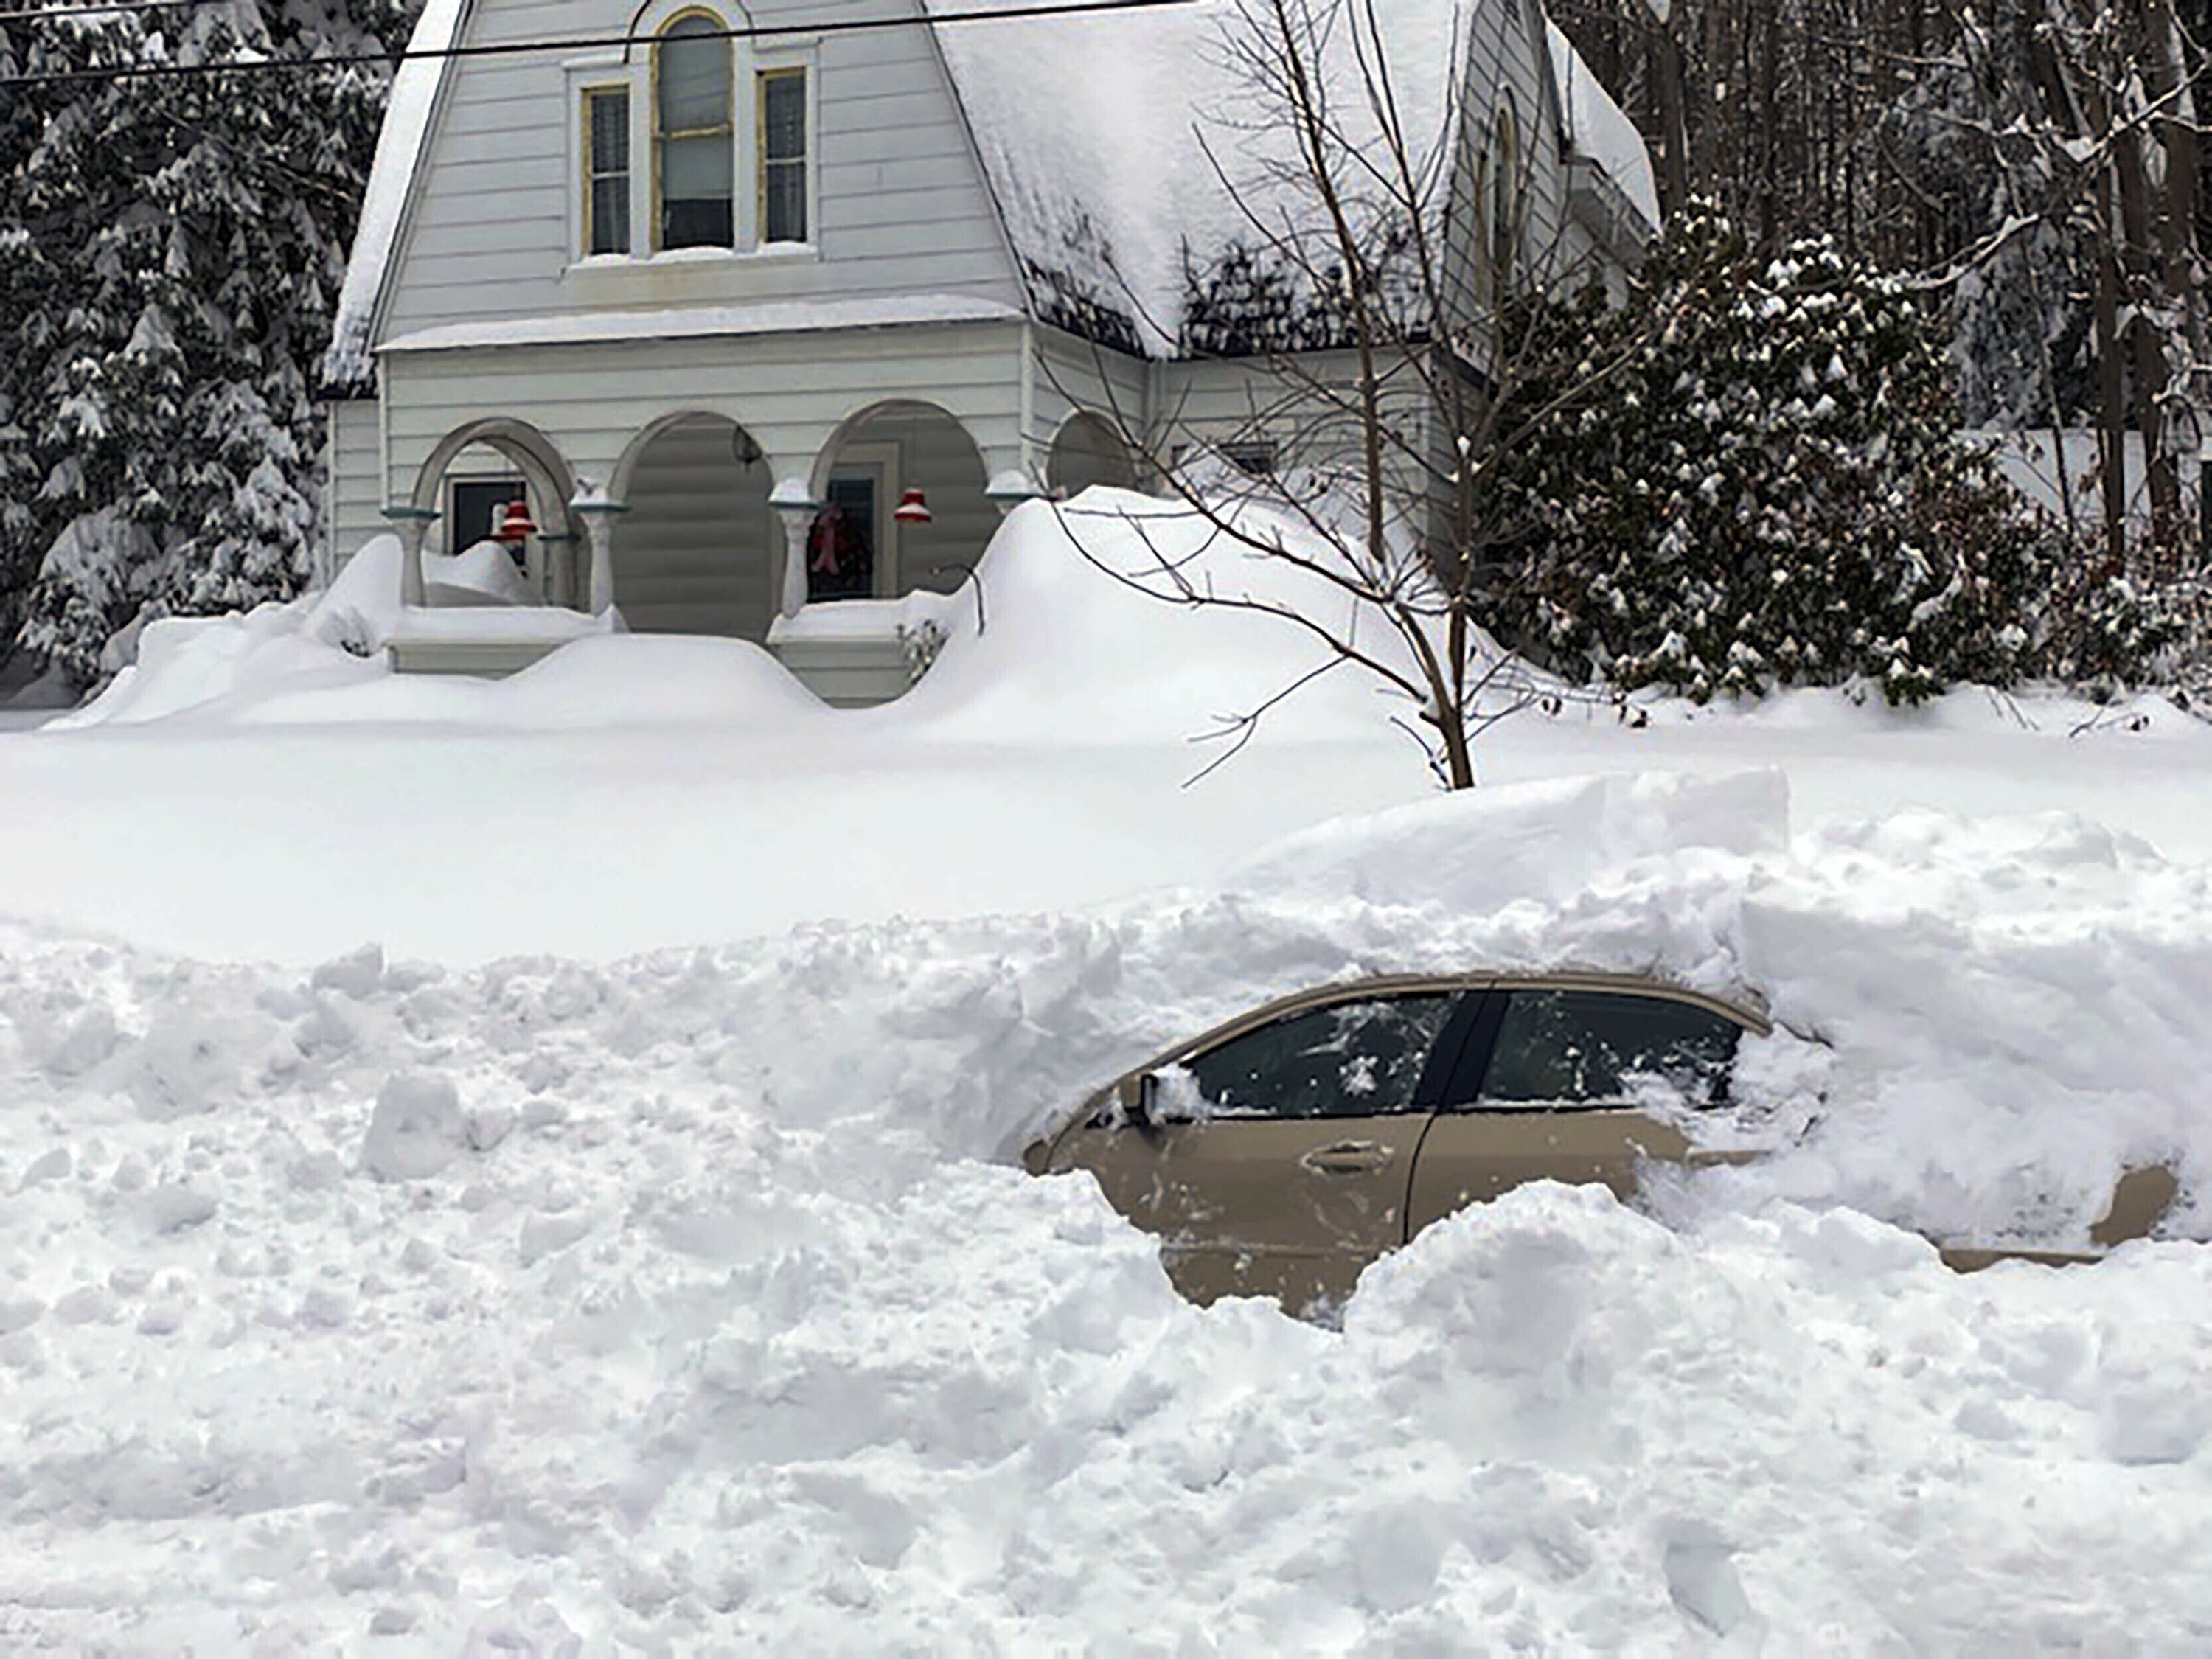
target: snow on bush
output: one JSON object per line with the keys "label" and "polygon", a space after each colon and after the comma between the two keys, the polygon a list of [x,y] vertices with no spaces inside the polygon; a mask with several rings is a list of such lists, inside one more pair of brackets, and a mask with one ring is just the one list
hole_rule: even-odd
{"label": "snow on bush", "polygon": [[1498,574],[1492,610],[1497,632],[1567,669],[1631,689],[1655,684],[1697,698],[1865,678],[1893,702],[1916,702],[1960,680],[2000,686],[2039,668],[2039,616],[2057,551],[1984,451],[1962,445],[1943,329],[1904,285],[1815,240],[1761,261],[1711,204],[1695,204],[1669,221],[1623,307],[1611,308],[1594,289],[1574,304],[1541,307],[1529,322],[1534,371],[1510,391],[1503,428],[1528,428],[1498,454],[1481,511]]}
{"label": "snow on bush", "polygon": [[[420,1651],[1462,1651],[2084,1650],[2123,1626],[2148,1651],[2188,1651],[2212,1611],[2201,1562],[2212,1528],[2212,1252],[2185,1242],[2133,1245],[2094,1270],[1949,1275],[1905,1224],[1940,1231],[2078,1243],[2123,1165],[2167,1159],[2185,1184],[2175,1237],[2206,1237],[2212,876],[2063,815],[1973,823],[1917,813],[1796,836],[1773,778],[1629,779],[1449,799],[1300,836],[1222,887],[1078,913],[837,926],[600,966],[521,957],[463,974],[361,951],[307,971],[182,963],[19,927],[0,928],[0,1556],[18,1641],[140,1650],[332,1648],[385,1633]],[[1371,1272],[1331,1331],[1249,1303],[1192,1310],[1085,1179],[1030,1180],[1005,1161],[1027,1132],[1149,1051],[1273,994],[1343,975],[1490,963],[1656,969],[1711,988],[1764,987],[1787,1030],[1747,1067],[1737,1118],[1709,1131],[1776,1151],[1765,1166],[1701,1173],[1655,1194],[1660,1221],[1589,1189],[1532,1188],[1438,1226]],[[147,1093],[193,1031],[192,1092]],[[422,1139],[401,1163],[360,1155],[380,1138]]]}

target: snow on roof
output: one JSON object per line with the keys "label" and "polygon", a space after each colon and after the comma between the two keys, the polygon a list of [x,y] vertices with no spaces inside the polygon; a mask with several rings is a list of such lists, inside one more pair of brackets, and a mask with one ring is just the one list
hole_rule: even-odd
{"label": "snow on roof", "polygon": [[1655,179],[1647,146],[1637,128],[1607,92],[1559,26],[1547,20],[1553,76],[1573,149],[1591,158],[1623,191],[1649,225],[1656,229],[1661,219]]}
{"label": "snow on roof", "polygon": [[[1191,6],[1112,15],[1051,15],[937,26],[936,33],[1032,294],[1054,320],[1111,343],[1162,355],[1183,345],[1188,265],[1203,273],[1235,246],[1278,237],[1294,199],[1310,191],[1270,184],[1270,173],[1297,167],[1293,137],[1280,122],[1270,122],[1269,97],[1235,55],[1237,0],[1201,0]],[[1379,41],[1410,149],[1426,161],[1430,200],[1440,205],[1447,182],[1448,144],[1468,13],[1483,0],[1374,0],[1374,29],[1360,21],[1363,42]],[[1334,31],[1320,56],[1334,118],[1353,143],[1375,143],[1378,129],[1361,95],[1349,22]],[[973,9],[967,0],[923,0],[934,15]]]}
{"label": "snow on roof", "polygon": [[[1187,7],[1111,15],[1047,15],[947,24],[945,15],[972,9],[969,0],[923,0],[1034,301],[1045,317],[1095,339],[1158,356],[1194,349],[1192,276],[1219,276],[1238,246],[1263,246],[1312,211],[1307,189],[1282,177],[1297,170],[1293,142],[1232,43],[1241,0],[1200,0]],[[1330,30],[1317,55],[1334,119],[1354,147],[1378,143],[1380,129],[1362,91],[1361,54],[1372,52],[1385,66],[1428,206],[1445,200],[1468,21],[1478,7],[1501,0],[1372,0],[1358,21]],[[358,384],[369,375],[374,320],[412,183],[421,166],[447,58],[407,60],[395,76],[324,368],[331,384]],[[705,308],[644,327],[641,313],[574,319],[530,319],[420,331],[387,349],[503,343],[962,319],[944,313],[848,317],[821,307],[815,320],[769,321],[773,307]],[[1653,224],[1658,216],[1650,163],[1640,137],[1554,26],[1549,45],[1561,102],[1577,148],[1608,172]],[[456,41],[466,0],[428,0],[408,50],[439,52]]]}
{"label": "snow on roof", "polygon": [[[369,347],[375,312],[405,204],[423,149],[448,58],[410,57],[401,63],[394,76],[334,320],[332,339],[325,358],[323,375],[332,385],[349,386],[367,380],[370,370]],[[428,0],[405,49],[410,54],[445,52],[455,43],[466,0]]]}

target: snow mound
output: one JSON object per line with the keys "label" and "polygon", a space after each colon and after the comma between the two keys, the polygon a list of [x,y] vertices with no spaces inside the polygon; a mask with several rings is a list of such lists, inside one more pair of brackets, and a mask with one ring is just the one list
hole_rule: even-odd
{"label": "snow mound", "polygon": [[[800,729],[828,711],[763,648],[741,641],[696,636],[635,637],[618,632],[618,618],[594,618],[538,605],[500,546],[482,542],[457,556],[425,556],[429,608],[407,616],[398,600],[402,548],[396,536],[380,535],[363,545],[326,591],[242,616],[155,621],[141,630],[137,656],[92,703],[45,725],[47,732],[161,723],[194,727],[452,724],[512,731],[577,731],[643,724],[766,723]],[[568,641],[535,664],[503,681],[392,675],[381,650],[400,631]]]}
{"label": "snow mound", "polygon": [[204,718],[215,710],[271,696],[357,685],[380,678],[386,672],[381,663],[347,651],[305,630],[301,601],[289,605],[267,605],[244,617],[161,619],[147,623],[139,632],[136,662],[124,667],[93,702],[46,723],[43,731],[60,732],[105,726],[136,726],[189,715]]}
{"label": "snow mound", "polygon": [[[1322,624],[1350,631],[1392,661],[1391,643],[1370,617],[1362,627],[1343,594],[1284,561],[1249,551],[1183,503],[1096,486],[1066,503],[1025,501],[1010,513],[978,565],[986,623],[979,634],[973,606],[945,613],[951,634],[928,675],[902,701],[872,714],[923,736],[966,741],[1119,744],[1217,740],[1195,752],[1194,767],[1218,751],[1240,718],[1310,680],[1266,717],[1266,741],[1370,739],[1400,705],[1363,669],[1325,671],[1328,654],[1307,632],[1283,617],[1176,602],[1170,568],[1202,591],[1293,608]],[[1303,533],[1255,508],[1243,515],[1255,532]]]}
{"label": "snow mound", "polygon": [[[2059,814],[1978,823],[1909,813],[1784,840],[1781,791],[1758,774],[1698,786],[1633,777],[1437,802],[1294,838],[1252,865],[1273,878],[1079,913],[832,927],[602,966],[523,957],[461,974],[360,948],[307,970],[188,963],[0,924],[0,1554],[18,1640],[68,1649],[309,1650],[396,1636],[396,1651],[1462,1651],[2087,1650],[2122,1626],[2148,1652],[2189,1652],[2212,1613],[2212,1250],[2188,1242],[2133,1244],[2094,1269],[1950,1275],[1904,1223],[2076,1242],[2123,1163],[2164,1158],[2185,1179],[2177,1238],[2208,1237],[2212,881],[2135,842]],[[1029,1180],[1003,1161],[1024,1133],[1155,1047],[1270,994],[1336,976],[1509,959],[1631,966],[1765,985],[1791,1022],[1747,1067],[1731,1132],[1779,1156],[1656,1190],[1654,1218],[1593,1189],[1534,1187],[1434,1228],[1370,1272],[1333,1331],[1245,1302],[1191,1309],[1086,1179]]]}
{"label": "snow mound", "polygon": [[[1370,742],[1412,704],[1363,667],[1335,666],[1313,635],[1284,617],[1176,602],[1170,570],[1215,595],[1297,611],[1398,664],[1397,642],[1325,580],[1246,548],[1181,502],[1095,488],[1068,503],[1025,502],[1007,516],[979,562],[975,591],[811,608],[775,627],[778,639],[873,637],[927,623],[945,637],[933,666],[911,693],[890,705],[841,715],[857,728],[954,744],[1194,745],[1194,771],[1234,744],[1243,718],[1265,708],[1265,741]],[[569,730],[641,722],[811,722],[824,708],[760,647],[720,637],[610,635],[604,621],[551,608],[507,604],[518,580],[503,550],[482,543],[457,559],[425,558],[428,588],[450,601],[404,617],[398,601],[401,544],[387,534],[366,543],[325,592],[247,617],[161,623],[149,627],[140,661],[93,703],[50,730],[186,718],[195,725],[475,722],[502,729]],[[410,635],[580,636],[503,684],[389,675],[377,653],[401,629]],[[1283,536],[1317,559],[1330,554],[1302,527],[1254,506],[1237,516],[1248,533]]]}
{"label": "snow mound", "polygon": [[1334,820],[1292,836],[1255,855],[1226,878],[1233,890],[1257,895],[1350,897],[1370,904],[1425,904],[1462,912],[1486,911],[1520,901],[1561,902],[1602,873],[1641,858],[1676,857],[1702,848],[1741,858],[1783,854],[1789,841],[1787,780],[1778,771],[1765,770],[1710,781],[1668,773],[1601,776],[1475,791],[1361,818]]}

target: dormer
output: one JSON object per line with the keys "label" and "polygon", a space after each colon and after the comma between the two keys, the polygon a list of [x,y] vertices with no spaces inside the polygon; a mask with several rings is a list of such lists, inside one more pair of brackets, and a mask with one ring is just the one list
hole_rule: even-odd
{"label": "dormer", "polygon": [[819,55],[815,42],[804,37],[744,40],[721,11],[688,2],[649,7],[639,15],[636,46],[572,59],[566,65],[571,125],[570,231],[572,259],[580,264],[621,264],[672,257],[813,256],[817,221]]}

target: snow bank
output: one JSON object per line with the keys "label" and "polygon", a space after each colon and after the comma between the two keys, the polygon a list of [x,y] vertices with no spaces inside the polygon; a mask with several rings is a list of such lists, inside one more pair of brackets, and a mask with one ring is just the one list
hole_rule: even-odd
{"label": "snow bank", "polygon": [[573,639],[527,668],[502,679],[382,674],[370,682],[331,688],[286,687],[282,696],[234,702],[222,711],[223,723],[240,726],[443,726],[506,732],[579,732],[641,726],[671,728],[690,726],[768,726],[800,733],[831,713],[763,650],[745,641],[696,636],[639,636],[601,632]]}
{"label": "snow bank", "polygon": [[141,725],[189,714],[204,717],[216,708],[270,696],[292,695],[374,681],[386,673],[383,665],[304,632],[298,601],[291,605],[265,605],[242,617],[162,619],[147,623],[139,632],[136,662],[124,667],[92,702],[49,721],[42,729],[56,732],[95,726]]}
{"label": "snow bank", "polygon": [[[842,716],[857,729],[928,743],[1121,745],[1227,738],[1238,720],[1308,678],[1328,659],[1309,635],[1276,617],[1164,603],[1169,565],[1213,592],[1291,606],[1354,635],[1351,604],[1324,583],[1231,543],[1185,506],[1129,492],[1094,488],[1068,503],[1025,502],[1008,516],[979,562],[982,626],[974,591],[817,606],[775,624],[775,637],[808,640],[878,635],[927,621],[947,635],[936,664],[915,690],[892,705]],[[740,641],[690,636],[605,637],[604,622],[548,607],[499,606],[508,591],[507,555],[487,543],[457,559],[426,558],[429,591],[469,599],[403,617],[397,600],[400,544],[388,534],[365,544],[325,594],[245,617],[157,623],[138,668],[62,726],[144,722],[179,716],[197,726],[441,721],[556,731],[646,720],[804,723],[825,711],[766,651]],[[404,629],[408,634],[586,635],[504,683],[399,678],[340,649],[376,652]],[[1370,741],[1400,706],[1361,670],[1328,672],[1268,714],[1266,741]],[[1249,526],[1296,538],[1301,530],[1255,507],[1242,511]],[[1392,641],[1369,625],[1363,642],[1388,657]],[[1221,749],[1194,750],[1194,771]]]}
{"label": "snow bank", "polygon": [[[642,724],[770,723],[800,730],[824,708],[761,647],[734,640],[688,636],[636,638],[619,633],[619,617],[596,617],[541,605],[498,544],[481,542],[457,556],[424,556],[429,608],[408,615],[398,602],[401,546],[396,536],[380,535],[362,545],[327,590],[246,616],[156,621],[142,630],[137,656],[91,704],[46,724],[46,732],[161,723],[194,728],[442,723],[505,730],[574,731]],[[399,634],[546,640],[561,647],[527,669],[502,681],[392,675],[382,648]]]}
{"label": "snow bank", "polygon": [[[1275,559],[1249,552],[1182,503],[1096,486],[1064,504],[1030,501],[1012,509],[977,567],[987,620],[979,635],[973,605],[945,613],[951,634],[929,674],[902,701],[871,715],[921,737],[1005,742],[1182,743],[1231,733],[1239,718],[1269,703],[1326,665],[1328,653],[1310,635],[1279,617],[1171,603],[1173,568],[1198,590],[1286,606],[1360,640],[1389,661],[1397,658],[1372,617],[1360,623],[1342,593]],[[1364,670],[1329,670],[1267,715],[1266,740],[1372,738],[1398,706]],[[1301,533],[1256,507],[1240,514],[1254,532]],[[1219,748],[1195,750],[1194,770]]]}
{"label": "snow bank", "polygon": [[[2171,1158],[2193,1194],[2212,1163],[2203,1006],[2212,988],[2212,897],[2204,876],[2070,817],[1979,823],[1907,815],[1784,842],[1779,791],[1763,775],[1698,787],[1634,779],[1441,802],[1300,836],[1253,863],[1239,891],[1170,895],[1092,913],[814,927],[714,951],[668,951],[604,968],[538,957],[459,974],[362,950],[307,972],[185,963],[11,927],[0,930],[0,1565],[19,1641],[140,1651],[329,1649],[388,1635],[395,1650],[1429,1652],[2087,1651],[2120,1628],[2145,1652],[2191,1651],[2212,1612],[2212,1253],[2194,1243],[2133,1245],[2094,1270],[1947,1274],[1922,1241],[1835,1201],[1914,1222],[2074,1239],[2122,1160]],[[1145,1051],[1262,996],[1338,975],[1510,959],[1642,966],[1755,981],[1833,1048],[1784,1035],[1748,1088],[1738,1132],[1798,1151],[1662,1194],[1665,1226],[1594,1191],[1532,1188],[1437,1228],[1370,1273],[1333,1332],[1245,1303],[1191,1310],[1084,1179],[1034,1182],[989,1158]]]}

